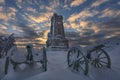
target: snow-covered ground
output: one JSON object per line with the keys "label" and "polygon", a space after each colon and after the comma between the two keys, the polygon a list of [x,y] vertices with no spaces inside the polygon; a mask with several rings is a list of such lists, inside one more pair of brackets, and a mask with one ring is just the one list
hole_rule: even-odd
{"label": "snow-covered ground", "polygon": [[31,77],[25,80],[35,80],[33,79],[38,80],[120,80],[120,60],[119,62],[120,58],[120,46],[117,47],[113,50],[108,51],[109,54],[111,58],[112,62],[112,67],[111,69],[105,68],[100,68],[98,69],[97,67],[97,69],[93,67],[89,64],[89,72],[87,76],[86,77],[83,73],[79,73],[73,72],[67,67],[67,63],[66,59],[67,53],[62,51],[50,52],[46,55],[48,55],[48,71],[41,74],[36,75]]}
{"label": "snow-covered ground", "polygon": [[[105,68],[95,68],[89,64],[89,72],[87,76],[86,77],[83,73],[73,72],[68,68],[67,63],[67,51],[47,51],[48,65],[47,63],[48,67],[47,65],[48,68],[46,72],[41,72],[41,70],[39,69],[29,69],[19,72],[14,72],[14,71],[10,69],[9,73],[5,76],[4,77],[2,80],[120,80],[120,43],[118,45],[118,43],[120,40],[117,41],[117,45],[116,42],[115,39],[113,43],[110,43],[110,42],[106,44],[108,46],[104,48],[110,56],[112,64],[112,65],[111,69]],[[84,48],[84,50],[86,50],[89,48]],[[114,45],[115,43],[116,45]],[[28,66],[27,68],[29,68]]]}

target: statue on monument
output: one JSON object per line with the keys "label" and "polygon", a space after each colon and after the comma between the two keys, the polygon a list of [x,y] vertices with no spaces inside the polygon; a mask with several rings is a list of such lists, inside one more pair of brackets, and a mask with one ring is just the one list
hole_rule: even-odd
{"label": "statue on monument", "polygon": [[48,39],[46,43],[47,48],[48,47],[55,48],[68,48],[68,41],[65,37],[65,35],[63,23],[63,16],[59,15],[58,15],[55,13],[54,13],[51,19],[51,25],[50,32],[48,34]]}

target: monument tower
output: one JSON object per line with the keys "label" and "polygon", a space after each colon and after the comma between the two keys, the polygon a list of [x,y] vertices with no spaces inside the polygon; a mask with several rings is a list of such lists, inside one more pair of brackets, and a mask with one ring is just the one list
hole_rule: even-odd
{"label": "monument tower", "polygon": [[58,15],[55,13],[54,13],[51,19],[51,25],[50,32],[48,34],[48,38],[46,42],[46,46],[52,48],[68,48],[68,41],[65,37],[65,35],[63,23],[63,16],[59,15]]}

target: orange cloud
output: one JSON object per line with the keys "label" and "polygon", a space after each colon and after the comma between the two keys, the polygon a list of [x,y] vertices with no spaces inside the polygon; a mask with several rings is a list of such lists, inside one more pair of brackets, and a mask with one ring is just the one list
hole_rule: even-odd
{"label": "orange cloud", "polygon": [[5,30],[7,29],[7,27],[1,24],[0,25],[0,29]]}
{"label": "orange cloud", "polygon": [[15,8],[11,8],[11,7],[7,9],[9,9],[9,13],[4,13],[4,11],[3,7],[0,7],[0,18],[4,20],[4,21],[8,21],[9,19],[13,19],[13,18],[16,14],[16,9]]}
{"label": "orange cloud", "polygon": [[73,0],[70,5],[72,6],[70,7],[72,7],[78,6],[82,4],[87,0]]}
{"label": "orange cloud", "polygon": [[83,28],[87,28],[89,26],[89,22],[87,21],[80,21],[80,26]]}
{"label": "orange cloud", "polygon": [[4,3],[4,0],[0,0],[0,3]]}
{"label": "orange cloud", "polygon": [[92,29],[93,29],[95,33],[99,33],[100,30],[97,25],[92,25]]}
{"label": "orange cloud", "polygon": [[99,12],[94,10],[91,12],[89,11],[89,7],[88,9],[85,9],[82,11],[81,12],[72,14],[68,19],[69,22],[73,22],[78,19],[82,19],[83,20],[87,18],[88,17],[92,17],[98,13]]}
{"label": "orange cloud", "polygon": [[43,33],[43,38],[47,38],[48,34],[50,31],[51,30],[45,30]]}
{"label": "orange cloud", "polygon": [[4,34],[4,35],[8,34],[7,29],[9,29],[5,26],[1,24],[0,25],[0,34]]}
{"label": "orange cloud", "polygon": [[49,17],[53,16],[52,15],[52,13],[48,12],[44,13],[43,13],[36,17],[37,16],[28,16],[30,19],[38,23],[45,22],[49,20]]}
{"label": "orange cloud", "polygon": [[92,2],[94,3],[90,6],[92,7],[96,7],[99,6],[104,3],[108,1],[109,0],[96,0],[96,2]]}

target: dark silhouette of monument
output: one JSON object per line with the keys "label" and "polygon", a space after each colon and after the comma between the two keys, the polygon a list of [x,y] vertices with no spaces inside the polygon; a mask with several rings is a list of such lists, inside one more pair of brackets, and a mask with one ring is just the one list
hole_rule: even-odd
{"label": "dark silhouette of monument", "polygon": [[48,38],[46,42],[46,46],[52,48],[64,48],[62,49],[68,48],[69,44],[68,46],[68,41],[65,37],[65,35],[63,23],[63,16],[59,15],[58,15],[55,13],[54,13],[51,19],[51,25],[50,32],[48,34]]}

